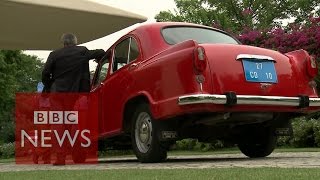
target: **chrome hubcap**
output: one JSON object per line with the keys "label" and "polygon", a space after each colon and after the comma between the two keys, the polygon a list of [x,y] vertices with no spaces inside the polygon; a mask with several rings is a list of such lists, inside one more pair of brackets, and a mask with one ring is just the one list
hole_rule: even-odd
{"label": "chrome hubcap", "polygon": [[143,122],[139,131],[141,132],[139,134],[141,142],[144,143],[146,143],[148,141],[150,134],[149,128],[148,124],[144,122],[144,124]]}
{"label": "chrome hubcap", "polygon": [[135,140],[138,148],[140,152],[145,153],[150,149],[152,137],[152,129],[151,118],[149,114],[145,112],[141,112],[138,116],[135,126]]}

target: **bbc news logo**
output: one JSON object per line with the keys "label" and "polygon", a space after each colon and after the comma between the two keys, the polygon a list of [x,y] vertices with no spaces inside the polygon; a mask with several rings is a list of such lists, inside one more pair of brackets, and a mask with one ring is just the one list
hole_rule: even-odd
{"label": "bbc news logo", "polygon": [[34,111],[34,122],[35,126],[37,124],[78,124],[78,118],[79,114],[78,111]]}
{"label": "bbc news logo", "polygon": [[[42,125],[46,125],[47,129],[44,129],[43,127],[33,130],[33,132],[21,130],[21,147],[25,147],[26,142],[30,143],[35,147],[41,147],[45,148],[52,147],[53,145],[52,141],[57,142],[60,148],[67,143],[73,147],[78,139],[82,139],[80,145],[85,148],[90,147],[91,143],[90,136],[90,130],[88,129],[78,130],[80,129],[71,130],[65,126],[77,126],[79,123],[79,111],[34,111],[33,124],[34,123],[35,127]],[[54,125],[59,125],[61,128],[55,129],[58,127]]]}
{"label": "bbc news logo", "polygon": [[98,100],[98,96],[93,93],[51,93],[47,96],[37,93],[17,93],[15,99],[15,117],[16,121],[15,136],[15,159],[17,164],[49,164],[57,162],[60,159],[64,159],[66,164],[94,164],[98,162],[98,139],[99,135],[98,118],[98,108],[96,108]]}

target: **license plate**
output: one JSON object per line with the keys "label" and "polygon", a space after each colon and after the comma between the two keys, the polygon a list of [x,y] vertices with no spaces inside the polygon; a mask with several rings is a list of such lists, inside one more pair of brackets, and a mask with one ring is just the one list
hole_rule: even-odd
{"label": "license plate", "polygon": [[242,62],[243,64],[246,81],[251,82],[260,82],[273,83],[277,83],[277,75],[275,69],[274,62],[272,61],[268,61],[249,59],[251,60],[245,59],[243,59]]}

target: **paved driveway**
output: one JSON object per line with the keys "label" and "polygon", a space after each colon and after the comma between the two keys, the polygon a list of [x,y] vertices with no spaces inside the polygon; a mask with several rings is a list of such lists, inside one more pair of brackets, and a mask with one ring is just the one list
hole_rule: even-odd
{"label": "paved driveway", "polygon": [[135,157],[111,158],[100,159],[99,164],[89,165],[69,165],[63,166],[41,165],[17,165],[13,163],[0,163],[0,172],[11,171],[21,171],[44,170],[73,170],[90,169],[94,170],[113,169],[164,169],[187,168],[218,168],[241,167],[251,168],[258,167],[273,167],[290,168],[294,167],[305,168],[313,168],[315,167],[320,168],[320,152],[296,152],[292,153],[274,153],[268,157],[257,159],[250,159],[241,154],[229,154],[207,155],[200,155],[192,156],[188,155],[180,156],[169,156],[167,161],[163,163],[143,164],[138,162]]}

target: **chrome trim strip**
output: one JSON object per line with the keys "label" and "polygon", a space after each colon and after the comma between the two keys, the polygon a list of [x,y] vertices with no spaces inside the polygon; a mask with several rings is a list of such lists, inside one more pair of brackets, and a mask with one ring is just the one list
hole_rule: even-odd
{"label": "chrome trim strip", "polygon": [[275,61],[272,57],[260,55],[244,54],[239,54],[236,58],[236,60],[246,59],[250,59],[263,60]]}
{"label": "chrome trim strip", "polygon": [[242,95],[237,95],[237,104],[246,105],[272,105],[291,106],[299,106],[300,97],[292,97],[274,96],[260,96]]}
{"label": "chrome trim strip", "polygon": [[179,97],[178,102],[179,105],[196,104],[212,103],[213,104],[226,104],[227,100],[226,99],[226,95],[219,95],[201,94],[196,94],[198,95],[193,95],[183,96]]}
{"label": "chrome trim strip", "polygon": [[[240,105],[264,105],[268,106],[272,105],[279,106],[297,106],[297,108],[300,104],[300,97],[296,97],[274,96],[263,96],[243,95],[237,95],[237,104]],[[227,99],[226,95],[206,94],[196,94],[192,95],[180,96],[178,99],[178,104],[180,105],[201,104],[225,104],[227,103]],[[310,98],[310,106],[320,106],[320,98]]]}
{"label": "chrome trim strip", "polygon": [[314,106],[312,107],[319,106],[320,106],[320,98],[309,98],[309,106]]}

